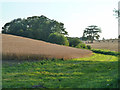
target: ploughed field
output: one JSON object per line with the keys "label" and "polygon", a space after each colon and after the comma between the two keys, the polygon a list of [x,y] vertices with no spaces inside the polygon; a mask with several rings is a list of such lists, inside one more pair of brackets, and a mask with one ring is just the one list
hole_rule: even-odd
{"label": "ploughed field", "polygon": [[14,59],[20,60],[29,59],[27,60],[43,59],[53,58],[60,59],[66,59],[79,58],[86,57],[92,55],[92,51],[80,49],[70,47],[66,46],[59,45],[55,44],[53,44],[46,42],[38,40],[31,39],[23,37],[11,35],[6,34],[2,34],[2,56],[3,60]]}

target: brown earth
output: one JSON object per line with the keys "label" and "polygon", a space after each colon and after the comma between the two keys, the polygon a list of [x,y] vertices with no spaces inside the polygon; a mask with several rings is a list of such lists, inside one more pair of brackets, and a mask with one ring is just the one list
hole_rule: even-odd
{"label": "brown earth", "polygon": [[51,58],[58,58],[62,59],[60,58],[66,59],[79,58],[86,57],[92,55],[92,52],[88,50],[79,49],[66,46],[59,45],[55,44],[48,43],[43,41],[31,39],[18,36],[10,35],[6,34],[2,34],[2,56],[3,60],[14,59],[22,60],[25,59],[32,59],[32,60],[36,59]]}

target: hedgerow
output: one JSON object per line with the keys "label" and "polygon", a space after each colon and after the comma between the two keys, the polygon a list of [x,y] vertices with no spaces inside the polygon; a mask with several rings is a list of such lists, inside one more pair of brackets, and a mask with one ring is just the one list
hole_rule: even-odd
{"label": "hedgerow", "polygon": [[95,52],[93,53],[98,53],[108,55],[112,55],[116,56],[120,55],[120,52],[113,51],[101,49],[91,49],[91,51]]}

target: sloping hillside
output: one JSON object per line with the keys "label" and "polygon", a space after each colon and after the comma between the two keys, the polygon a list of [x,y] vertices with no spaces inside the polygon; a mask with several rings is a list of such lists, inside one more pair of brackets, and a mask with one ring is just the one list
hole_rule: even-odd
{"label": "sloping hillside", "polygon": [[27,38],[11,35],[6,34],[2,34],[2,50],[3,60],[14,59],[21,59],[19,60],[28,59],[35,59],[52,58],[65,58],[63,59],[79,58],[84,57],[92,55],[92,52],[88,50],[79,49],[66,46],[64,46],[53,44],[38,40],[35,40]]}

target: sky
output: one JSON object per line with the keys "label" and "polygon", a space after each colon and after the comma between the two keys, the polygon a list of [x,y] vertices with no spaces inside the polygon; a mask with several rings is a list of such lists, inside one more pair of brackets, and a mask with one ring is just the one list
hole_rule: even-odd
{"label": "sky", "polygon": [[96,25],[101,28],[102,32],[100,35],[100,39],[102,39],[104,37],[105,39],[116,38],[118,37],[118,21],[114,15],[113,16],[114,12],[113,13],[114,8],[118,9],[118,1],[120,0],[1,0],[0,3],[0,29],[1,31],[5,23],[12,21],[14,19],[21,18],[25,18],[33,16],[39,16],[43,15],[49,18],[49,19],[53,19],[58,21],[64,23],[64,26],[70,37],[82,37],[84,29],[91,25]]}

